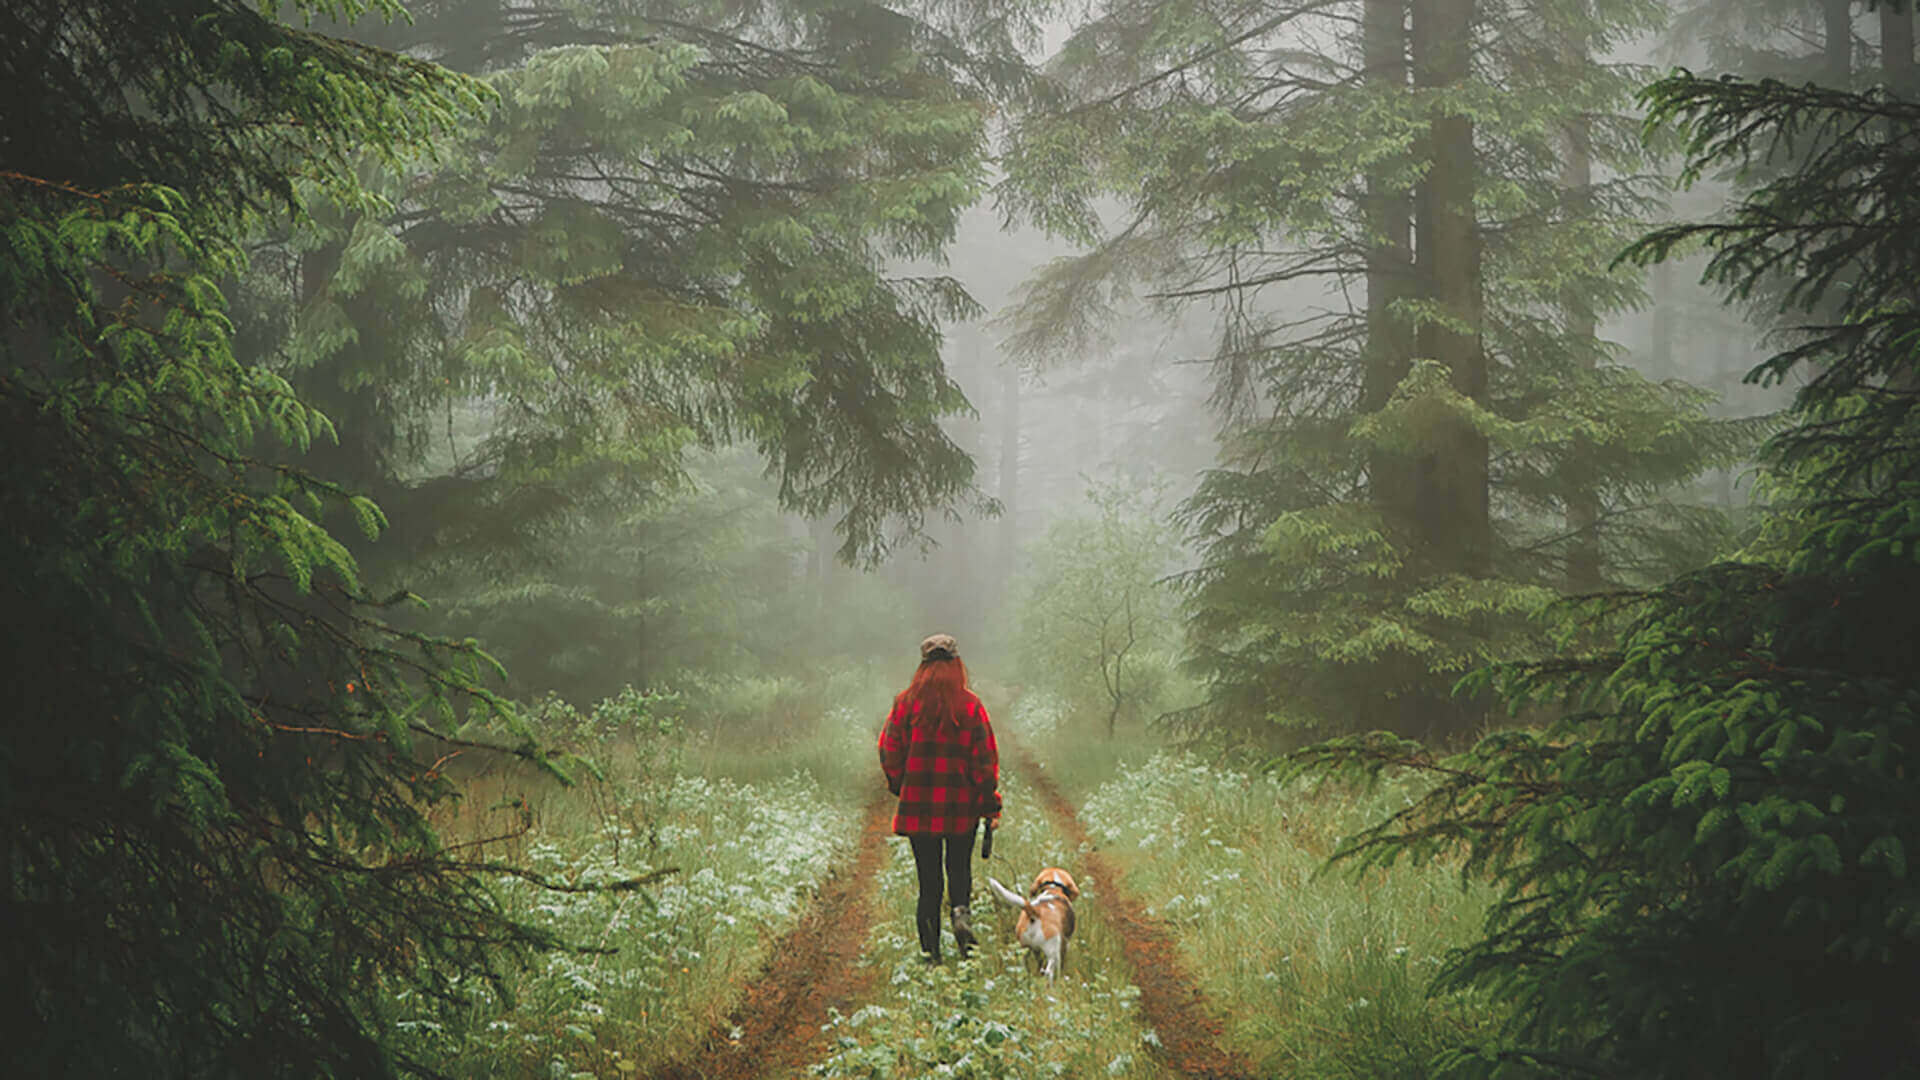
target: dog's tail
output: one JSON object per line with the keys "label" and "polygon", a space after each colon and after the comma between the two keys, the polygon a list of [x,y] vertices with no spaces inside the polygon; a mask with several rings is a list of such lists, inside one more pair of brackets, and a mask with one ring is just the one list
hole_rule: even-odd
{"label": "dog's tail", "polygon": [[1035,919],[1039,918],[1039,913],[1031,903],[988,875],[987,881],[993,893],[1002,904],[1025,911],[1029,917]]}

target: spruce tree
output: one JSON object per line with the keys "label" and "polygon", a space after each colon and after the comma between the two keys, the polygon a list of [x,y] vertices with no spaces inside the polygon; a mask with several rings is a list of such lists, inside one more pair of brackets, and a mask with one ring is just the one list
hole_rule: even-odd
{"label": "spruce tree", "polygon": [[[334,427],[270,368],[239,356],[221,287],[243,273],[243,241],[267,213],[298,213],[315,189],[347,205],[363,201],[352,168],[367,158],[399,170],[426,141],[466,122],[489,91],[433,65],[315,33],[234,0],[24,0],[0,11],[0,68],[11,98],[0,118],[0,299],[10,323],[0,342],[0,511],[7,515],[3,661],[10,691],[0,772],[6,937],[0,947],[9,1066],[20,1075],[379,1076],[431,1066],[396,1059],[382,1028],[386,1004],[404,990],[426,1004],[457,1000],[524,951],[553,943],[504,915],[486,883],[498,867],[477,851],[443,847],[423,816],[451,788],[413,749],[463,714],[491,708],[488,659],[466,644],[393,630],[382,613],[401,598],[368,596],[345,544],[318,523],[330,506],[371,534],[384,522],[375,504],[260,448],[300,449],[333,437]],[[298,17],[362,12],[367,5],[345,0],[281,6]]]}
{"label": "spruce tree", "polygon": [[[530,8],[494,0],[432,0],[404,24],[355,22],[339,32],[460,67],[498,92],[497,106],[443,143],[436,164],[376,176],[385,205],[325,214],[258,259],[241,308],[248,341],[337,421],[344,437],[309,463],[377,497],[392,516],[382,540],[353,547],[371,581],[420,593],[432,606],[411,616],[418,627],[479,635],[513,662],[515,691],[559,689],[573,697],[672,674],[688,651],[663,640],[656,613],[685,602],[685,582],[639,560],[584,569],[581,551],[636,551],[701,484],[687,465],[712,449],[739,445],[764,459],[779,509],[819,521],[828,557],[871,565],[899,545],[924,543],[928,518],[989,511],[970,456],[947,432],[971,408],[940,356],[947,325],[978,307],[938,266],[959,214],[980,193],[989,110],[1026,92],[1029,78],[1015,46],[1026,2],[906,9],[866,2],[802,5],[635,3],[619,0]],[[580,618],[581,635],[553,633]]]}
{"label": "spruce tree", "polygon": [[1504,1064],[1531,1063],[1581,1075],[1815,1077],[1906,1076],[1920,1054],[1910,970],[1920,955],[1920,898],[1908,867],[1920,817],[1912,780],[1920,688],[1913,592],[1920,587],[1920,431],[1915,409],[1920,203],[1909,180],[1920,167],[1920,108],[1875,92],[1674,76],[1649,91],[1654,120],[1685,135],[1691,177],[1758,166],[1771,175],[1719,220],[1665,227],[1633,247],[1632,258],[1651,261],[1703,246],[1710,278],[1738,302],[1769,294],[1802,332],[1750,376],[1768,382],[1802,377],[1788,425],[1763,453],[1774,502],[1761,536],[1743,557],[1680,576],[1603,614],[1630,623],[1613,648],[1570,648],[1545,663],[1508,665],[1487,678],[1512,705],[1560,712],[1548,729],[1505,731],[1450,759],[1386,736],[1351,739],[1302,753],[1295,767],[1367,773],[1410,767],[1434,778],[1429,795],[1347,844],[1341,855],[1365,866],[1464,850],[1468,874],[1489,874],[1502,889],[1480,939],[1450,958],[1440,985],[1484,987],[1515,1008],[1505,1039],[1455,1061],[1470,1075],[1501,1075]]}
{"label": "spruce tree", "polygon": [[[1223,313],[1215,372],[1230,449],[1184,510],[1205,559],[1190,579],[1194,662],[1214,692],[1195,724],[1254,736],[1377,727],[1446,739],[1479,723],[1484,703],[1451,697],[1453,680],[1486,660],[1539,646],[1528,618],[1578,571],[1583,588],[1653,580],[1680,536],[1712,532],[1710,514],[1671,505],[1663,491],[1739,448],[1747,433],[1706,417],[1707,394],[1638,376],[1596,332],[1599,320],[1639,302],[1638,275],[1609,267],[1656,195],[1627,101],[1638,70],[1594,59],[1657,20],[1658,6],[1632,2],[1471,6],[1447,1],[1248,5],[1230,20],[1118,0],[1065,48],[1058,64],[1075,104],[1028,115],[1017,133],[1006,194],[1010,210],[1099,243],[1094,253],[1055,272],[1214,305]],[[1103,192],[1124,200],[1126,218],[1101,237],[1091,210]],[[1578,130],[1591,178],[1568,182],[1569,133]],[[1084,182],[1066,177],[1075,157],[1098,163]]]}
{"label": "spruce tree", "polygon": [[[869,562],[918,532],[927,513],[974,506],[973,465],[940,424],[970,408],[939,360],[943,325],[978,308],[951,278],[894,272],[904,260],[937,262],[961,212],[983,189],[987,112],[1027,84],[1013,39],[1026,5],[999,2],[908,13],[870,2],[793,5],[598,2],[530,9],[496,0],[436,0],[407,26],[347,27],[380,43],[433,57],[487,80],[499,104],[444,148],[438,167],[384,177],[385,212],[344,214],[290,245],[263,299],[296,310],[284,344],[291,379],[355,417],[364,447],[339,464],[355,481],[421,506],[414,520],[396,510],[397,543],[370,556],[402,564],[433,556],[486,558],[489,546],[525,540],[583,497],[632,502],[670,487],[689,448],[743,443],[765,455],[785,509],[835,522],[842,559]],[[478,403],[475,438],[449,438],[447,417]]]}

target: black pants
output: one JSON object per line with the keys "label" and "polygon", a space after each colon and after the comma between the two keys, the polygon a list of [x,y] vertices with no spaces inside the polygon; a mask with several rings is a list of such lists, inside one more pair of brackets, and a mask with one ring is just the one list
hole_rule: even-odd
{"label": "black pants", "polygon": [[971,886],[971,860],[975,833],[971,831],[963,834],[909,837],[919,885],[919,893],[916,911],[916,927],[922,951],[935,959],[940,956],[940,930],[942,910],[943,870],[949,907],[967,906],[970,902]]}

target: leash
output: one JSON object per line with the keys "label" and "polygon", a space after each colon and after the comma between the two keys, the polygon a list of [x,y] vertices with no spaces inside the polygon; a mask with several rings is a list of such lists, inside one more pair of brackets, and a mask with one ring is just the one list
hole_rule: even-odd
{"label": "leash", "polygon": [[981,846],[981,858],[985,860],[990,858],[992,851],[995,830],[984,815],[980,819],[979,826],[984,834]]}

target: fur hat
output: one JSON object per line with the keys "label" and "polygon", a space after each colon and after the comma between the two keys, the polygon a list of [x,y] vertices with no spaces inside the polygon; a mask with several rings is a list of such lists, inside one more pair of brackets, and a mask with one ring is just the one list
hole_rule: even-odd
{"label": "fur hat", "polygon": [[931,635],[924,639],[920,646],[922,661],[941,659],[957,659],[959,654],[956,640],[951,635],[939,633]]}

